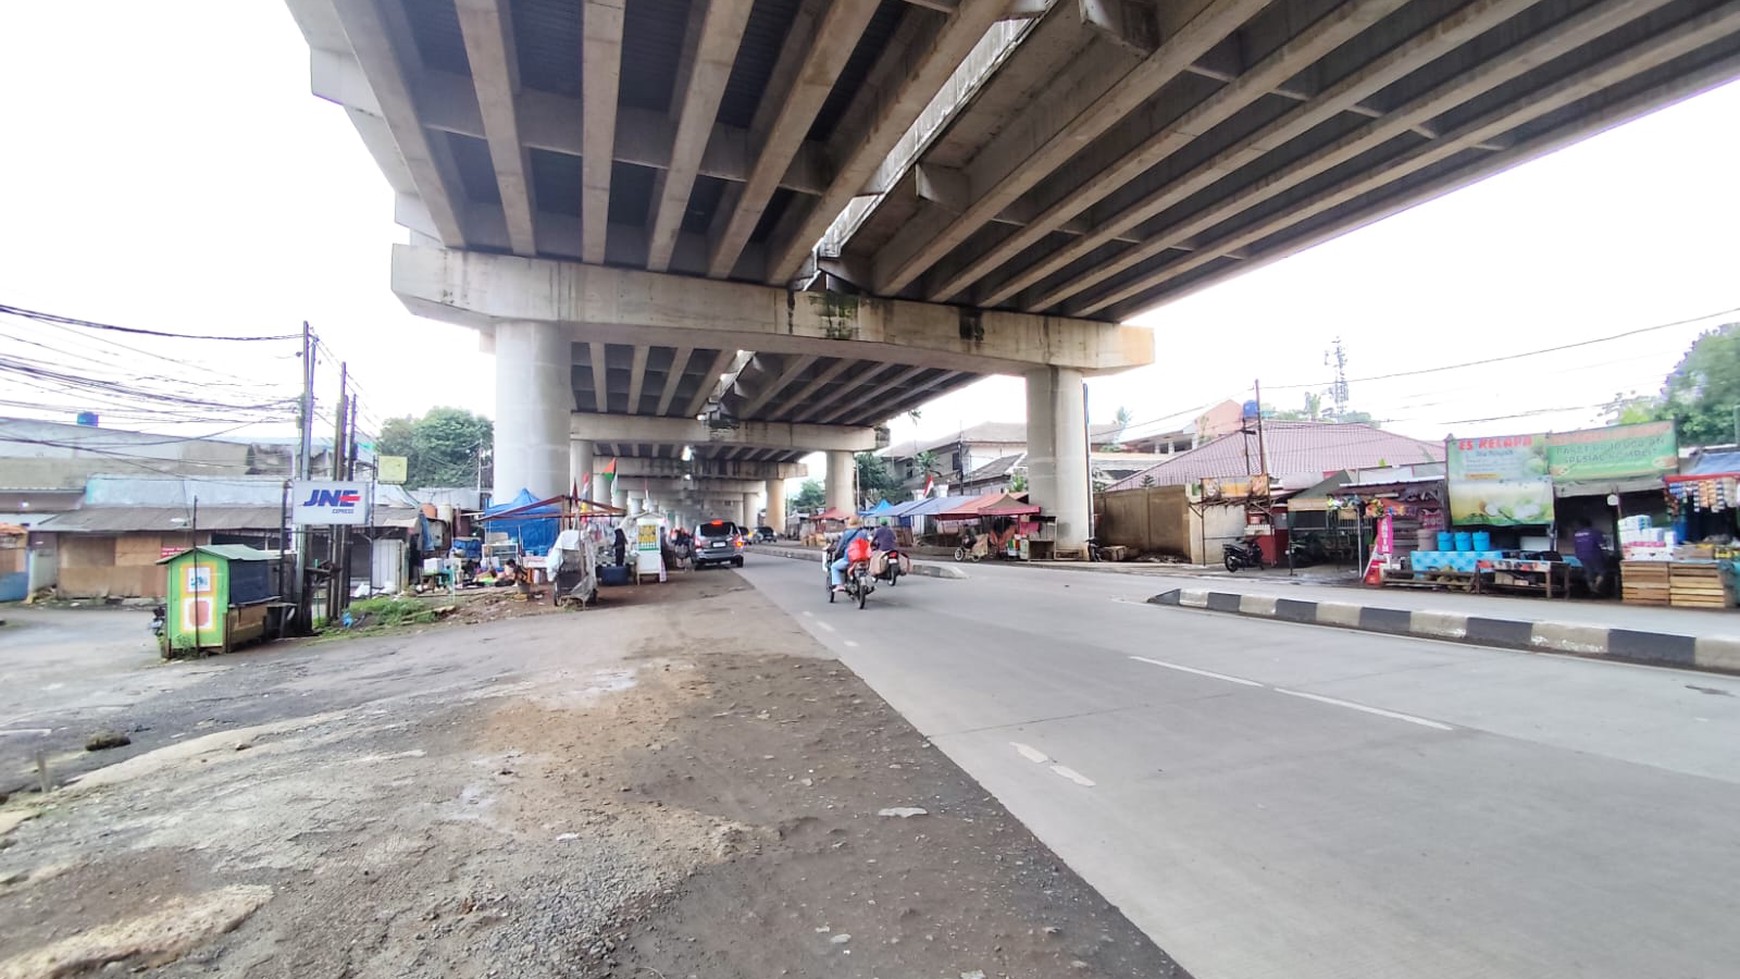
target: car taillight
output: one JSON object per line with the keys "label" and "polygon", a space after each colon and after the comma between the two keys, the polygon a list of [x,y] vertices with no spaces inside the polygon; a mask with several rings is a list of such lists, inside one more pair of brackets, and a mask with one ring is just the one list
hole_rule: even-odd
{"label": "car taillight", "polygon": [[736,548],[740,549],[744,547],[744,539],[740,536],[733,539]]}

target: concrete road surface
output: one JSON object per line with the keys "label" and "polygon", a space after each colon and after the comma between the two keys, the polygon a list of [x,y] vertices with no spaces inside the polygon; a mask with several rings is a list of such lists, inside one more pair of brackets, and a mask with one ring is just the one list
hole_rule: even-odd
{"label": "concrete road surface", "polygon": [[843,659],[1199,979],[1563,977],[1728,977],[1740,972],[1740,680],[1703,674],[1393,638],[1142,605],[1153,585],[1134,578],[976,566],[969,581],[909,579],[873,594],[868,610],[828,600],[816,565],[764,556],[741,572]]}

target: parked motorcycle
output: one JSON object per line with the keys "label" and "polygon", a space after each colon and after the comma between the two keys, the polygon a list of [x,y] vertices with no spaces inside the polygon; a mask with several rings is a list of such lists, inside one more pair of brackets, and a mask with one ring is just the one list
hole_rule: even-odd
{"label": "parked motorcycle", "polygon": [[161,637],[166,627],[166,605],[159,604],[154,607],[153,614],[150,624],[151,633],[155,636]]}
{"label": "parked motorcycle", "polygon": [[977,562],[989,555],[988,537],[981,535],[974,535],[970,532],[963,531],[960,545],[955,548],[953,557],[956,562]]}
{"label": "parked motorcycle", "polygon": [[1262,570],[1265,566],[1261,550],[1253,540],[1245,542],[1228,542],[1223,545],[1223,553],[1224,563],[1229,573],[1235,573],[1242,568]]}

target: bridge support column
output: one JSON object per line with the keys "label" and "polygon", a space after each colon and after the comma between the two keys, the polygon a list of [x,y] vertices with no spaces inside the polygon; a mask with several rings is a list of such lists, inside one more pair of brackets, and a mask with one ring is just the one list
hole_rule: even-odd
{"label": "bridge support column", "polygon": [[570,462],[570,485],[587,498],[596,499],[596,486],[588,486],[597,478],[593,476],[594,460],[594,452],[592,440],[576,439],[570,442],[569,454]]}
{"label": "bridge support column", "polygon": [[507,500],[524,487],[539,499],[557,495],[567,489],[569,432],[573,400],[570,375],[572,358],[568,336],[555,324],[503,320],[495,328],[496,392],[494,487],[496,499]]}
{"label": "bridge support column", "polygon": [[758,501],[758,494],[753,492],[743,494],[743,503],[744,515],[743,524],[746,529],[752,532],[754,527],[758,525],[757,517],[759,508]]}
{"label": "bridge support column", "polygon": [[769,479],[765,488],[767,516],[767,524],[773,528],[776,534],[784,534],[786,522],[783,479]]}
{"label": "bridge support column", "polygon": [[1057,517],[1057,547],[1061,550],[1082,549],[1090,533],[1091,507],[1083,377],[1081,371],[1047,366],[1026,372],[1029,499]]}
{"label": "bridge support column", "polygon": [[825,499],[827,508],[849,513],[856,513],[854,485],[854,454],[848,451],[829,451],[826,455]]}
{"label": "bridge support column", "polygon": [[619,476],[613,476],[610,481],[610,503],[614,508],[627,508],[627,492]]}

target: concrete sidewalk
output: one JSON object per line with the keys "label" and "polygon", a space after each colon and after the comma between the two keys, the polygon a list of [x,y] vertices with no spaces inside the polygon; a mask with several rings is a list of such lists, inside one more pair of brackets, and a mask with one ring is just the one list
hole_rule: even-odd
{"label": "concrete sidewalk", "polygon": [[1242,581],[1205,587],[1195,581],[1164,590],[1149,599],[1151,603],[1380,633],[1518,649],[1564,653],[1740,674],[1740,614],[1701,610],[1631,606],[1614,602],[1547,600],[1494,596],[1362,588],[1294,586],[1274,582]]}

